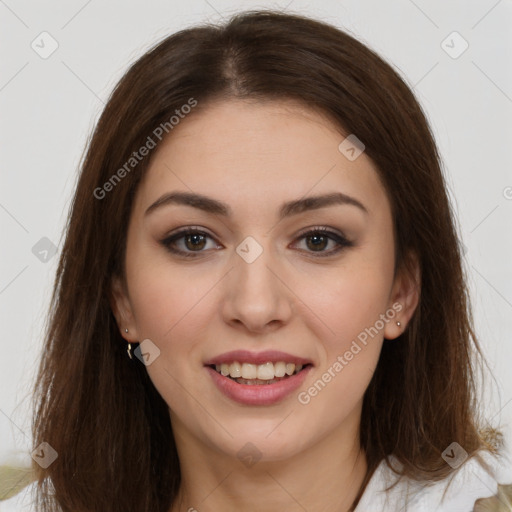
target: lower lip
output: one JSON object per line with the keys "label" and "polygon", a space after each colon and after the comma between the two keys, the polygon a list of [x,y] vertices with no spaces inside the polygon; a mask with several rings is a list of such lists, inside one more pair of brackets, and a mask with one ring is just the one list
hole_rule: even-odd
{"label": "lower lip", "polygon": [[272,384],[252,385],[240,384],[228,377],[222,375],[215,370],[209,367],[205,367],[210,374],[214,382],[220,391],[227,397],[236,402],[247,405],[271,405],[279,402],[288,396],[300,387],[312,366],[307,366],[298,373],[287,378]]}

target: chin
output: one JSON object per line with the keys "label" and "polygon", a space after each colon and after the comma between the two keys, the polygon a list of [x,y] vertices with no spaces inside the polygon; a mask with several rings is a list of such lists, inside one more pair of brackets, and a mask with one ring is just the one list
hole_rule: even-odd
{"label": "chin", "polygon": [[[262,421],[255,418],[231,422],[228,429],[232,437],[217,425],[216,428],[212,425],[199,434],[201,438],[216,450],[229,457],[242,461],[246,458],[263,462],[283,461],[292,458],[312,444],[314,436],[309,437],[304,428],[304,424],[300,422],[301,428],[295,427],[290,423],[284,428],[285,419],[282,426],[278,426],[284,416],[272,420]],[[319,438],[322,433],[318,433]]]}

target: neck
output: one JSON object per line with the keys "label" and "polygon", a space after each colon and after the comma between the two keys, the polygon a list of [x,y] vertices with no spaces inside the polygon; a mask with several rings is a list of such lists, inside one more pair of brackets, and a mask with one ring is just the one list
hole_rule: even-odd
{"label": "neck", "polygon": [[248,467],[239,460],[210,450],[206,447],[195,443],[186,443],[186,450],[182,442],[178,443],[180,458],[182,482],[179,494],[170,512],[211,512],[221,510],[234,510],[280,512],[284,509],[288,512],[349,512],[366,474],[367,468],[366,456],[359,446],[359,442],[343,443],[337,433],[335,440],[327,436],[314,445],[286,460],[270,461],[263,459]]}

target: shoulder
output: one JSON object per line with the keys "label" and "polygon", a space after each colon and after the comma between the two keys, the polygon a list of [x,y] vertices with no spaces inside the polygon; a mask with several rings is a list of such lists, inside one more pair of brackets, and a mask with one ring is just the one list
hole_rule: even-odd
{"label": "shoulder", "polygon": [[[449,476],[445,479],[434,483],[424,482],[418,482],[405,478],[399,481],[397,485],[388,491],[385,489],[397,481],[397,475],[388,466],[385,461],[381,462],[369,483],[357,507],[355,512],[384,512],[400,510],[406,510],[410,512],[430,512],[434,510],[438,512],[466,512],[474,510],[476,500],[490,498],[498,495],[498,486],[512,485],[512,457],[510,444],[507,444],[497,457],[486,451],[479,452],[480,456],[489,467],[489,471],[475,455],[468,459]],[[397,461],[391,456],[391,462],[395,465]]]}
{"label": "shoulder", "polygon": [[34,482],[22,489],[19,493],[5,501],[0,501],[0,512],[35,512],[34,500],[37,484]]}

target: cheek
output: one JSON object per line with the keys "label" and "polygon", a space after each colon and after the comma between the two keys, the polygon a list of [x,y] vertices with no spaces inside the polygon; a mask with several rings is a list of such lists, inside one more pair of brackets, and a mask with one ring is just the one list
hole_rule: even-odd
{"label": "cheek", "polygon": [[336,280],[325,280],[323,288],[318,288],[313,298],[316,310],[321,312],[324,321],[334,333],[324,337],[325,356],[312,387],[306,389],[301,404],[310,403],[310,411],[315,411],[315,415],[328,415],[334,424],[361,400],[376,368],[383,343],[383,331],[386,323],[394,321],[395,311],[389,307],[389,298],[393,282],[392,276],[394,263],[392,246],[384,240],[381,245],[353,255]]}
{"label": "cheek", "polygon": [[197,377],[202,370],[201,359],[201,348],[208,335],[208,327],[211,323],[211,305],[208,294],[216,280],[204,274],[201,279],[192,279],[193,270],[186,272],[168,263],[161,264],[147,257],[132,261],[132,271],[130,285],[130,293],[139,339],[149,339],[158,347],[160,354],[147,369],[148,374],[154,385],[171,409],[179,411],[180,415],[186,417],[201,413],[200,408],[195,412],[195,404],[186,397],[193,396],[201,396],[201,390],[196,388]]}
{"label": "cheek", "polygon": [[379,320],[382,314],[386,314],[389,303],[389,296],[392,285],[392,277],[387,262],[375,259],[367,260],[356,254],[353,259],[354,263],[349,263],[343,268],[336,272],[334,279],[332,273],[317,274],[308,279],[308,286],[303,290],[302,294],[307,297],[307,304],[313,313],[321,319],[325,329],[326,349],[330,352],[344,352],[353,340],[363,333],[360,338],[364,338],[364,333],[371,329],[377,324],[377,329],[382,332],[383,326]]}
{"label": "cheek", "polygon": [[142,248],[138,253],[133,252],[131,260],[127,262],[127,270],[130,295],[132,299],[133,311],[139,336],[154,340],[164,346],[174,343],[177,338],[182,339],[185,331],[190,338],[195,328],[201,328],[200,316],[204,313],[207,295],[214,285],[216,281],[215,277],[206,272],[199,275],[192,265],[186,268],[173,265],[167,257],[159,250]]}
{"label": "cheek", "polygon": [[298,401],[315,424],[314,418],[325,418],[325,428],[333,427],[343,421],[360,403],[375,371],[383,343],[383,329],[386,321],[393,321],[394,310],[388,310],[388,299],[390,288],[389,275],[384,272],[383,267],[376,266],[366,268],[364,273],[355,272],[343,275],[328,287],[317,288],[317,293],[311,295],[311,308],[319,312],[323,322],[329,328],[324,328],[322,333],[316,331],[317,336],[322,336],[320,363],[315,372],[314,378],[298,397]]}

